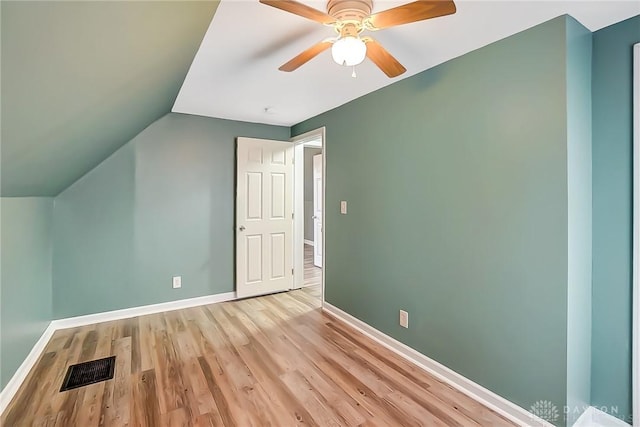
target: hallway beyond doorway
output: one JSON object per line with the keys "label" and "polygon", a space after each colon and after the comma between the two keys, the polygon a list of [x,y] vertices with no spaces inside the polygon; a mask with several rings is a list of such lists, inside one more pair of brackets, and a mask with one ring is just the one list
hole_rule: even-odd
{"label": "hallway beyond doorway", "polygon": [[320,288],[322,284],[322,268],[316,267],[314,264],[314,246],[305,243],[304,248],[304,287],[317,286],[321,294]]}

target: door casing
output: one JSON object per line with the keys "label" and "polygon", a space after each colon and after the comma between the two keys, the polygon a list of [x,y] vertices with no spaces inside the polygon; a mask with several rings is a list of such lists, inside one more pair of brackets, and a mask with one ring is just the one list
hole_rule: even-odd
{"label": "door casing", "polygon": [[[298,289],[302,287],[304,282],[304,190],[304,146],[314,146],[322,148],[323,164],[322,203],[324,213],[322,220],[323,237],[322,242],[314,242],[322,245],[323,260],[326,260],[326,229],[325,225],[326,219],[326,183],[327,179],[326,172],[327,168],[326,155],[327,151],[326,142],[326,132],[324,127],[296,136],[292,140],[294,147],[294,241],[293,247],[294,259],[294,288]],[[325,276],[325,269],[323,264],[322,277],[322,304],[324,304]]]}

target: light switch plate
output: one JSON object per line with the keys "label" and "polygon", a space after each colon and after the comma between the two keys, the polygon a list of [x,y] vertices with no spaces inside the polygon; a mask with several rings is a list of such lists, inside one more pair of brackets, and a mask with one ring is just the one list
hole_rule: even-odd
{"label": "light switch plate", "polygon": [[181,288],[181,276],[174,276],[172,279],[172,285],[174,289]]}
{"label": "light switch plate", "polygon": [[340,204],[340,213],[343,214],[347,214],[347,201],[341,201]]}
{"label": "light switch plate", "polygon": [[408,324],[409,320],[408,317],[408,312],[403,310],[400,310],[400,314],[399,319],[400,326],[405,327],[403,328],[408,328]]}

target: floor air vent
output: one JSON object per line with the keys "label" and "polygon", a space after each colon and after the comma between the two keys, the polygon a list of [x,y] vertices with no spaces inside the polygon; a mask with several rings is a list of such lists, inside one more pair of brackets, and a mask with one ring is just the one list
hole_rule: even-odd
{"label": "floor air vent", "polygon": [[115,356],[105,358],[73,365],[69,367],[62,385],[60,392],[112,379],[114,375],[115,361]]}

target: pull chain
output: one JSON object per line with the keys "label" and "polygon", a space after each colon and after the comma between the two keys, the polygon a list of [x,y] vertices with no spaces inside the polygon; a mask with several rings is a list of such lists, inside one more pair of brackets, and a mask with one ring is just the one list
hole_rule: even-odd
{"label": "pull chain", "polygon": [[355,64],[353,67],[352,76],[351,74],[352,78],[357,78],[356,72],[355,69]]}

